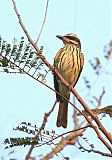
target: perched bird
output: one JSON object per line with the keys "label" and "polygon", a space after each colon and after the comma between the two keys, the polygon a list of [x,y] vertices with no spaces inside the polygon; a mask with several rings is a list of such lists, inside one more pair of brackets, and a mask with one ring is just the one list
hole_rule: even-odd
{"label": "perched bird", "polygon": [[[55,36],[62,40],[65,46],[59,50],[54,59],[54,67],[58,70],[61,75],[66,81],[67,82],[73,87],[75,86],[78,80],[84,64],[84,57],[82,52],[81,54],[81,46],[80,39],[74,34],[68,34],[64,36],[58,36],[60,35]],[[59,103],[59,107],[57,121],[57,127],[61,127],[65,128],[67,127],[67,123],[68,105],[68,101],[65,99],[63,98],[66,97],[69,101],[70,97],[70,92],[68,88],[62,84],[62,83],[56,75],[54,73],[54,84],[55,90],[59,92],[60,94],[64,96],[65,97],[59,96],[61,95],[56,94],[56,98]]]}

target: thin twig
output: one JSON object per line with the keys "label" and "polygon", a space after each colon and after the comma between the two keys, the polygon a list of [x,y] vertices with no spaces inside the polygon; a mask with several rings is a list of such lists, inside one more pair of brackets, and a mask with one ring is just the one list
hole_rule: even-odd
{"label": "thin twig", "polygon": [[[63,150],[64,149],[66,145],[73,145],[77,142],[76,138],[79,136],[81,136],[83,132],[84,132],[87,127],[91,127],[90,126],[86,126],[84,127],[83,127],[79,129],[74,130],[67,132],[69,133],[71,134],[67,135],[69,136],[63,137],[62,136],[68,133],[66,132],[67,133],[65,133],[58,136],[57,137],[57,138],[61,137],[63,138],[61,138],[61,139],[57,146],[56,147],[52,149],[52,151],[48,153],[48,154],[41,158],[41,160],[47,160],[51,158],[56,154]],[[51,141],[52,143],[52,140]]]}
{"label": "thin twig", "polygon": [[101,102],[103,97],[105,93],[105,90],[103,86],[103,90],[100,96],[99,97],[98,102],[97,100],[98,103],[97,107],[98,109],[101,105]]}
{"label": "thin twig", "polygon": [[[56,105],[57,101],[56,100],[51,110],[47,113],[45,113],[44,117],[43,122],[38,132],[35,136],[35,138],[38,138],[42,130],[44,129],[47,122],[47,120],[50,115],[53,111]],[[29,150],[29,151],[26,156],[25,160],[29,160],[30,157],[34,147],[35,147],[35,144],[32,144]]]}
{"label": "thin twig", "polygon": [[[97,107],[94,109],[93,110],[97,109],[101,106],[101,102],[105,93],[105,91],[104,86],[102,92],[100,95],[97,101]],[[87,111],[86,113],[83,109],[82,112],[86,115],[87,115]],[[81,116],[83,115],[79,113],[76,115]],[[89,116],[89,115],[88,114],[88,116]],[[84,121],[85,121],[85,120],[84,119]]]}
{"label": "thin twig", "polygon": [[37,44],[42,33],[43,28],[46,20],[48,8],[49,0],[47,0],[46,8],[45,13],[44,19],[41,27],[40,32],[37,39],[35,43],[37,46]]}
{"label": "thin twig", "polygon": [[[59,138],[64,136],[64,135],[68,134],[72,133],[73,134],[76,132],[83,130],[84,130],[89,127],[92,127],[90,125],[86,125],[86,126],[76,129],[69,131],[59,135],[52,139],[44,143],[41,143],[43,144],[36,146],[38,147],[51,143],[53,143],[51,142]],[[69,135],[67,136],[67,140],[68,138],[69,140],[75,138],[73,136]]]}
{"label": "thin twig", "polygon": [[93,152],[99,154],[103,156],[110,157],[112,157],[112,154],[107,153],[97,150],[91,149],[87,149],[84,147],[78,142],[79,146],[80,146],[80,150],[85,151],[89,153]]}

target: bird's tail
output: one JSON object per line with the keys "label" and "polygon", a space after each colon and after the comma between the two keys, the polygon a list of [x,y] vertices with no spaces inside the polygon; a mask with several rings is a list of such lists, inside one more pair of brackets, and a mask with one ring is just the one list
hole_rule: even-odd
{"label": "bird's tail", "polygon": [[56,122],[57,126],[57,127],[61,127],[61,125],[64,129],[65,128],[67,127],[67,123],[68,111],[68,103],[65,99],[64,102],[60,102],[59,105],[58,115],[57,120],[57,124]]}

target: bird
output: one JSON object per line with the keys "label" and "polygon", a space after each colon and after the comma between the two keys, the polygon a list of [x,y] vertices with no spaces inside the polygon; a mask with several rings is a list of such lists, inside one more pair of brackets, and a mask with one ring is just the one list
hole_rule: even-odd
{"label": "bird", "polygon": [[[64,36],[57,35],[56,37],[60,39],[64,43],[64,47],[60,49],[59,50],[56,55],[54,59],[54,67],[61,75],[64,79],[70,86],[75,87],[76,84],[79,78],[84,65],[84,56],[82,52],[81,51],[81,44],[80,40],[77,36],[76,34],[70,33],[71,34],[67,34]],[[58,103],[59,101],[59,106],[57,120],[56,124],[58,128],[59,127],[67,128],[68,114],[68,102],[66,99],[70,100],[70,91],[67,87],[63,85],[61,81],[55,73],[54,74],[54,87],[56,91],[60,93],[60,96],[57,92],[56,95],[56,99]]]}

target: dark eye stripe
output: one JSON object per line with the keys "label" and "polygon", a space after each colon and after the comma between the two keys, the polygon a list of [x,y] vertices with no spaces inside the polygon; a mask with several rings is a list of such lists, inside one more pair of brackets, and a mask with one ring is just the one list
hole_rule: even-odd
{"label": "dark eye stripe", "polygon": [[[80,50],[81,48],[81,44],[79,39],[75,37],[71,36],[64,36],[70,40],[72,40],[78,42],[79,44]],[[70,43],[74,44],[72,41]]]}
{"label": "dark eye stripe", "polygon": [[75,38],[77,37],[69,36],[64,36],[67,38],[71,40],[73,40],[79,42],[79,39]]}

